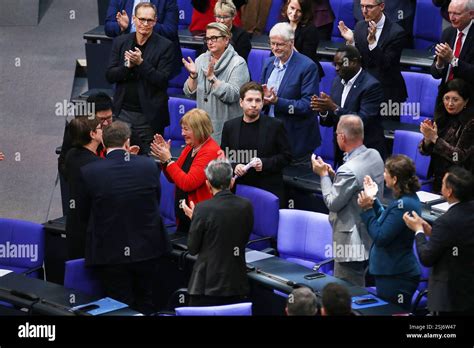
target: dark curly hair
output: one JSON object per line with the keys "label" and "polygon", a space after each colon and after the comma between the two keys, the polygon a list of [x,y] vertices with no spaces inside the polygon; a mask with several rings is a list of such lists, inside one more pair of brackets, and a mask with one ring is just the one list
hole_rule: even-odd
{"label": "dark curly hair", "polygon": [[387,171],[392,177],[397,176],[397,181],[395,185],[398,191],[396,194],[397,198],[406,194],[415,194],[419,190],[421,186],[418,178],[416,174],[416,168],[414,163],[412,159],[405,155],[400,154],[388,158],[385,163],[385,167]]}
{"label": "dark curly hair", "polygon": [[[302,17],[300,23],[303,26],[307,25],[308,23],[312,21],[313,17],[312,6],[312,2],[309,0],[296,0],[298,1],[301,8],[302,13]],[[281,12],[281,16],[286,20],[288,20],[287,14],[287,10],[290,2],[292,1],[290,0],[286,0],[282,8]]]}

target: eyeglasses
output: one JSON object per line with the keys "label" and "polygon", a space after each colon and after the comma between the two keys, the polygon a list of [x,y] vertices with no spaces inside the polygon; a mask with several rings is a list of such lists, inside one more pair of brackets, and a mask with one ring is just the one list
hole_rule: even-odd
{"label": "eyeglasses", "polygon": [[140,18],[136,17],[141,24],[144,25],[152,24],[157,21],[155,20],[157,19],[154,19]]}
{"label": "eyeglasses", "polygon": [[221,20],[227,20],[232,18],[232,16],[217,16],[216,14],[215,19],[218,20],[216,19]]}
{"label": "eyeglasses", "polygon": [[99,118],[98,116],[98,120],[100,121],[100,124],[102,127],[105,123],[109,124],[111,123],[113,119],[113,115],[108,116]]}
{"label": "eyeglasses", "polygon": [[269,41],[269,45],[273,48],[275,47],[277,48],[281,48],[287,45],[287,42],[282,43],[278,43]]}
{"label": "eyeglasses", "polygon": [[362,10],[367,9],[369,11],[373,10],[376,7],[381,5],[382,4],[377,4],[375,5],[360,5],[361,10],[364,11]]}
{"label": "eyeglasses", "polygon": [[219,38],[226,37],[222,35],[218,36],[204,37],[203,39],[204,43],[208,43],[210,41],[213,43],[217,42],[218,37]]}

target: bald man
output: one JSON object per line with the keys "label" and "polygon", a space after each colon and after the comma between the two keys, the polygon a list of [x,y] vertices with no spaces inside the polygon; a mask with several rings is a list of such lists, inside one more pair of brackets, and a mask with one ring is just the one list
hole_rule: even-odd
{"label": "bald man", "polygon": [[321,177],[321,188],[324,201],[329,211],[329,220],[333,229],[333,241],[332,250],[335,261],[334,274],[337,277],[359,286],[365,286],[365,274],[371,241],[365,226],[361,220],[360,215],[362,211],[357,202],[358,193],[364,189],[363,180],[366,175],[370,175],[377,184],[379,189],[377,195],[380,199],[383,195],[383,183],[384,163],[378,151],[374,149],[369,149],[363,145],[364,135],[364,127],[361,117],[354,115],[345,115],[340,117],[336,130],[337,144],[344,153],[344,164],[338,167],[336,174],[320,157],[312,159],[313,171]]}

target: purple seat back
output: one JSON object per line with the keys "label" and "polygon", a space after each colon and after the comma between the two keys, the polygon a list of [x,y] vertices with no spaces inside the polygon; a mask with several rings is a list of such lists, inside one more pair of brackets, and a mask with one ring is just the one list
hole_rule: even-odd
{"label": "purple seat back", "polygon": [[431,0],[417,0],[415,13],[413,33],[415,49],[428,49],[440,41],[442,32],[442,19],[439,8],[434,6]]}
{"label": "purple seat back", "polygon": [[424,136],[420,133],[402,130],[396,130],[394,136],[393,148],[392,153],[394,155],[399,154],[403,154],[411,158],[415,162],[416,168],[416,173],[419,178],[423,180],[428,179],[428,171],[430,163],[431,157],[422,155],[418,150],[418,145]]}
{"label": "purple seat back", "polygon": [[185,144],[184,140],[181,134],[181,130],[180,121],[184,114],[190,110],[196,107],[196,101],[189,99],[174,97],[170,97],[168,103],[170,118],[170,125],[166,127],[164,133],[164,137],[166,140],[171,139],[173,147],[177,147],[181,146]]}
{"label": "purple seat back", "polygon": [[335,68],[332,63],[333,62],[320,62],[323,68],[325,75],[321,80],[320,85],[320,91],[322,91],[329,95],[332,85],[334,79],[337,75]]}
{"label": "purple seat back", "polygon": [[256,82],[260,82],[262,71],[263,66],[265,59],[269,57],[271,51],[269,50],[255,49],[251,49],[248,58],[248,66],[250,73],[251,80]]}
{"label": "purple seat back", "polygon": [[[180,73],[175,77],[169,81],[168,88],[168,95],[183,95],[183,86],[189,75],[189,74],[185,67],[183,66]],[[187,59],[190,56],[194,62],[196,59],[196,50],[182,47],[181,50],[183,58]]]}
{"label": "purple seat back", "polygon": [[356,21],[353,14],[353,0],[330,0],[330,3],[335,16],[335,19],[333,24],[333,28],[331,41],[344,41],[340,34],[338,27],[338,23],[342,20],[349,29],[354,29]]}
{"label": "purple seat back", "polygon": [[169,182],[168,180],[162,172],[160,176],[161,191],[160,204],[160,214],[164,224],[168,229],[172,228],[176,226],[175,207],[175,185]]}
{"label": "purple seat back", "polygon": [[65,266],[64,287],[69,289],[73,289],[92,296],[96,296],[101,297],[104,295],[104,292],[97,276],[93,269],[85,267],[85,261],[82,257],[82,259],[78,259],[66,261]]}
{"label": "purple seat back", "polygon": [[265,29],[265,33],[269,33],[273,26],[281,20],[281,17],[280,12],[283,5],[283,0],[273,0],[271,4],[270,10],[268,14]]}
{"label": "purple seat back", "polygon": [[177,0],[177,4],[179,9],[178,16],[179,21],[178,24],[178,29],[187,29],[191,22],[193,8],[190,0]]}

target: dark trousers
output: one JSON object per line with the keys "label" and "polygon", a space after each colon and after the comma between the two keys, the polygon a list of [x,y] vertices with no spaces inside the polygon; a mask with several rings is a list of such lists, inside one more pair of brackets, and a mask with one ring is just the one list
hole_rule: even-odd
{"label": "dark trousers", "polygon": [[248,301],[248,297],[243,295],[237,296],[216,296],[194,295],[190,295],[189,300],[188,306],[196,307],[197,306],[216,306],[233,304],[240,303]]}
{"label": "dark trousers", "polygon": [[397,304],[405,309],[410,310],[411,308],[411,302],[414,294],[418,286],[420,277],[416,276],[405,275],[384,276],[375,276],[375,283],[377,291],[377,296],[391,303]]}
{"label": "dark trousers", "polygon": [[139,140],[142,148],[140,152],[143,154],[148,154],[150,151],[150,145],[153,140],[154,136],[153,130],[146,119],[145,115],[141,113],[126,110],[122,109],[117,117],[117,119],[126,123],[131,127],[132,134],[131,138]]}
{"label": "dark trousers", "polygon": [[112,265],[108,265],[98,268],[100,279],[106,295],[116,300],[127,304],[132,308],[144,314],[150,314],[155,312],[152,299],[153,280],[157,266],[157,259],[143,261],[125,264]]}

